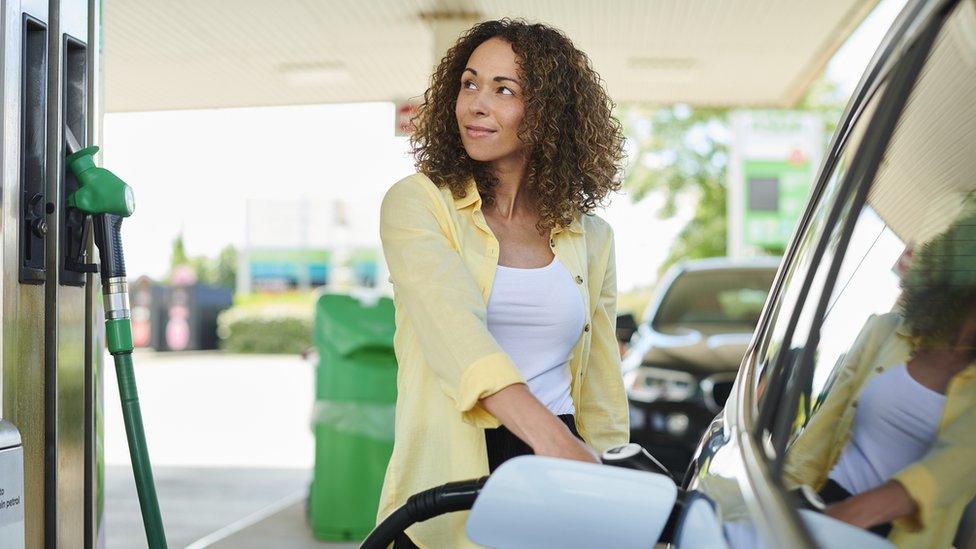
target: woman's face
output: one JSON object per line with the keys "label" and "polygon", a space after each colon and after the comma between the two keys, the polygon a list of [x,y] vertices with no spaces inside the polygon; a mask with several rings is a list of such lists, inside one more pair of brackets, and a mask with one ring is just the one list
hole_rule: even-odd
{"label": "woman's face", "polygon": [[456,117],[463,145],[468,155],[476,161],[495,163],[513,160],[522,162],[524,146],[517,134],[524,116],[524,104],[521,85],[518,80],[518,68],[517,57],[509,43],[501,38],[491,38],[477,47],[471,55],[461,76],[456,106]]}

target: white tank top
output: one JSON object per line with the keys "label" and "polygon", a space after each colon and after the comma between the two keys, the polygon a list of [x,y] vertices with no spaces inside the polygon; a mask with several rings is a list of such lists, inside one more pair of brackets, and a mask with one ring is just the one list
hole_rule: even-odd
{"label": "white tank top", "polygon": [[861,392],[854,421],[853,433],[829,476],[852,494],[858,494],[880,486],[902,469],[923,457],[934,442],[946,400],[945,396],[918,383],[909,373],[905,364],[899,364],[874,377]]}
{"label": "white tank top", "polygon": [[581,335],[585,322],[584,302],[579,287],[566,267],[555,258],[548,266],[528,269],[498,266],[487,308],[487,327],[501,347],[513,360],[525,379],[532,394],[554,414],[573,414],[575,410],[570,393],[571,374],[569,370],[569,360],[572,349]]}

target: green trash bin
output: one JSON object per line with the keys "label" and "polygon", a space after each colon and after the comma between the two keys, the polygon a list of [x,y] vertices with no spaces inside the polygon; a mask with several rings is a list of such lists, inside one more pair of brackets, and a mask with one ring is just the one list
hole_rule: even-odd
{"label": "green trash bin", "polygon": [[313,535],[320,540],[360,540],[365,538],[375,525],[375,517],[385,471],[392,451],[396,394],[396,362],[393,350],[394,306],[390,298],[382,298],[372,305],[342,294],[324,294],[317,300],[315,316],[314,339],[319,356],[316,378],[316,398],[312,420],[315,439],[315,462],[308,509]]}

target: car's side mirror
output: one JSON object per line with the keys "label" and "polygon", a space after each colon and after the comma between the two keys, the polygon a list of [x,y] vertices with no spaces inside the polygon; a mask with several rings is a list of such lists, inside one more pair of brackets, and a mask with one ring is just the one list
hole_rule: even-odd
{"label": "car's side mirror", "polygon": [[678,488],[669,476],[642,471],[539,456],[521,456],[505,462],[491,475],[474,504],[467,522],[467,535],[473,541],[484,546],[513,548],[557,547],[570,549],[599,547],[644,548],[651,546],[659,539],[670,517],[678,495]]}
{"label": "car's side mirror", "polygon": [[622,314],[618,314],[616,320],[616,336],[618,340],[623,343],[628,343],[633,335],[637,330],[637,324],[634,316],[630,313],[624,313]]}

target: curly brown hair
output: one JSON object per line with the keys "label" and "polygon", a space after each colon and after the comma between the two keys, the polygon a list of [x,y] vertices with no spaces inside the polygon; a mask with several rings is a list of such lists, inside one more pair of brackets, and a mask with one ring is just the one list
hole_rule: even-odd
{"label": "curly brown hair", "polygon": [[[963,326],[973,316],[976,300],[976,214],[969,214],[961,217],[915,252],[911,265],[901,282],[902,292],[899,303],[905,323],[912,335],[916,349],[951,346],[955,343]],[[970,355],[976,357],[976,348],[969,348]]]}
{"label": "curly brown hair", "polygon": [[610,193],[621,188],[616,177],[623,154],[623,132],[620,124],[612,115],[614,104],[603,88],[601,79],[586,56],[560,31],[542,24],[530,24],[520,20],[502,19],[480,23],[464,33],[443,57],[433,75],[414,123],[416,128],[410,139],[418,169],[440,187],[448,186],[456,198],[464,197],[467,180],[474,176],[480,196],[488,205],[493,203],[493,188],[498,182],[488,169],[488,164],[471,159],[465,152],[456,120],[455,107],[462,74],[473,51],[486,40],[497,37],[509,42],[517,56],[524,97],[525,114],[518,134],[525,147],[528,159],[525,185],[540,217],[537,227],[542,233],[557,225],[567,226],[577,214],[591,213]]}

